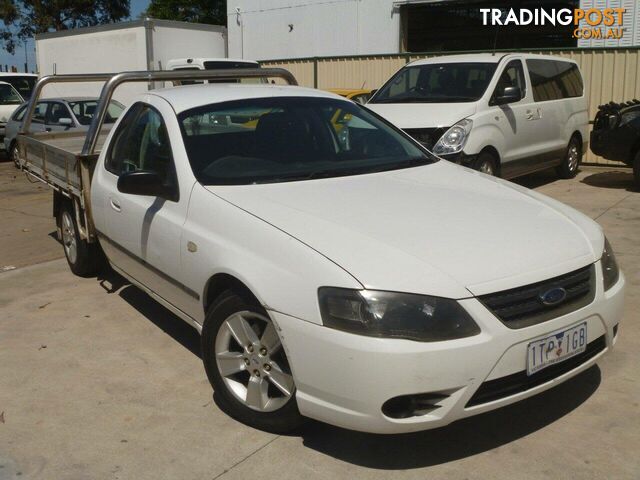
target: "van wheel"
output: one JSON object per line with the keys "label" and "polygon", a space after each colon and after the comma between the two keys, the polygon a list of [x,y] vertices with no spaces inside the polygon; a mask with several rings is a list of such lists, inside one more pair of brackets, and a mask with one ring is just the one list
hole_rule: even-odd
{"label": "van wheel", "polygon": [[640,189],[640,150],[638,150],[635,155],[635,157],[633,161],[633,170],[635,186],[638,189]]}
{"label": "van wheel", "polygon": [[87,277],[93,275],[97,271],[99,263],[99,252],[96,244],[91,244],[80,238],[74,211],[72,204],[69,202],[64,202],[59,211],[58,218],[58,225],[60,229],[65,256],[72,272],[76,275],[83,277]]}
{"label": "van wheel", "polygon": [[491,176],[497,176],[498,172],[498,161],[493,154],[487,152],[483,152],[479,154],[478,158],[474,161],[472,165],[474,169]]}
{"label": "van wheel", "polygon": [[218,406],[232,417],[252,427],[278,434],[298,429],[305,421],[299,412],[295,398],[295,384],[285,352],[275,327],[265,310],[255,302],[245,298],[232,291],[226,291],[213,303],[206,316],[201,337],[204,367],[215,392]]}
{"label": "van wheel", "polygon": [[557,173],[560,178],[567,179],[574,178],[578,172],[582,157],[582,145],[579,139],[574,136],[569,143],[563,162],[556,168]]}

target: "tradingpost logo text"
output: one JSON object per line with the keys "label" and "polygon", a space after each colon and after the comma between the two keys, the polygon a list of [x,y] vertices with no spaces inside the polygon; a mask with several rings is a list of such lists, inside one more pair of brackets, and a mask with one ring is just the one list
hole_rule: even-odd
{"label": "tradingpost logo text", "polygon": [[533,25],[559,25],[566,26],[573,24],[575,28],[572,34],[573,38],[594,39],[621,39],[624,33],[623,20],[624,8],[609,8],[599,9],[595,8],[585,9],[546,9],[542,8],[530,9],[519,9],[479,8],[483,18],[483,25],[499,26],[516,25],[520,26]]}

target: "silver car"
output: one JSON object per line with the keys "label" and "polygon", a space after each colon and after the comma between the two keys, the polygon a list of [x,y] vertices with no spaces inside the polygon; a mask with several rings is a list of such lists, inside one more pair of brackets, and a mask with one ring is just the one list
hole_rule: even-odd
{"label": "silver car", "polygon": [[[65,98],[50,98],[37,102],[30,130],[32,132],[82,130],[87,130],[97,107],[98,99],[91,97],[69,97]],[[18,166],[16,138],[28,105],[24,103],[15,111],[7,123],[5,129],[4,147],[13,161]],[[125,108],[117,101],[111,100],[105,120],[105,125],[113,124]]]}

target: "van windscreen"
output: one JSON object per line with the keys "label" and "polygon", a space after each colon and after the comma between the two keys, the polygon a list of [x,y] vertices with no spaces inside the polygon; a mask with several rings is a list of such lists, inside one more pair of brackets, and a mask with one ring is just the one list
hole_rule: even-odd
{"label": "van windscreen", "polygon": [[384,85],[372,99],[369,103],[446,103],[469,102],[475,101],[482,97],[497,67],[497,63],[448,63],[411,66],[402,69]]}

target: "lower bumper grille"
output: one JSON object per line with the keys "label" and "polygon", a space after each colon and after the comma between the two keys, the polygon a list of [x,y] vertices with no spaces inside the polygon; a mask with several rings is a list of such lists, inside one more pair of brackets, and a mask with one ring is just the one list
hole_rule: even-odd
{"label": "lower bumper grille", "polygon": [[604,335],[589,343],[585,351],[560,363],[548,367],[530,376],[524,371],[518,372],[507,376],[484,382],[478,389],[465,406],[470,407],[505,398],[531,389],[548,382],[578,367],[606,349],[606,339]]}

